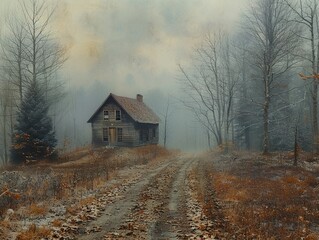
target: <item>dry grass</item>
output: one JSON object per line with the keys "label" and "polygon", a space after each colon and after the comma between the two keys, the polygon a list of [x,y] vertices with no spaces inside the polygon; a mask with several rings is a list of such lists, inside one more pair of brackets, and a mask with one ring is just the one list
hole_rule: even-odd
{"label": "dry grass", "polygon": [[95,198],[93,197],[88,197],[86,198],[80,200],[80,201],[73,205],[66,208],[66,212],[70,214],[71,215],[75,216],[82,208],[84,206],[92,204],[95,200]]}
{"label": "dry grass", "polygon": [[9,234],[12,230],[14,226],[14,224],[13,224],[8,220],[3,220],[1,221],[0,222],[0,239],[8,239],[8,232]]}
{"label": "dry grass", "polygon": [[[271,164],[268,163],[255,165],[253,160],[246,156],[245,160],[239,160],[227,171],[219,172],[217,171],[212,174],[213,178],[213,186],[217,196],[223,204],[223,208],[224,214],[235,228],[237,239],[319,239],[318,233],[316,229],[319,223],[318,196],[319,192],[318,186],[319,182],[316,177],[316,173],[308,171],[300,167],[296,168],[285,166],[280,166],[278,162]],[[270,158],[279,158],[274,155]],[[247,163],[249,159],[251,162]]]}
{"label": "dry grass", "polygon": [[171,153],[161,147],[154,145],[141,147],[125,149],[121,148],[117,149],[107,149],[103,148],[94,150],[87,148],[76,149],[75,151],[66,153],[56,162],[51,162],[46,161],[28,166],[9,167],[6,171],[19,171],[19,176],[23,175],[25,184],[18,185],[15,181],[11,182],[12,186],[7,186],[11,189],[16,189],[20,195],[4,196],[0,198],[0,215],[4,214],[8,208],[16,209],[21,206],[31,205],[29,210],[31,215],[37,216],[45,214],[47,210],[36,204],[54,199],[64,199],[78,195],[82,196],[88,191],[98,188],[115,175],[118,170],[125,167],[154,162],[162,158],[166,157]]}
{"label": "dry grass", "polygon": [[44,216],[48,211],[48,207],[43,205],[39,205],[34,203],[32,203],[27,210],[27,213],[32,216]]}
{"label": "dry grass", "polygon": [[61,227],[64,221],[65,220],[58,219],[54,219],[51,223],[52,226],[55,227]]}
{"label": "dry grass", "polygon": [[3,228],[10,228],[11,224],[8,220],[3,220],[1,221],[0,222],[0,227]]}
{"label": "dry grass", "polygon": [[19,233],[17,237],[16,236],[16,240],[37,240],[46,239],[50,236],[51,232],[52,231],[44,227],[37,227],[36,225],[32,224],[27,231],[26,231]]}
{"label": "dry grass", "polygon": [[77,206],[70,206],[66,208],[66,212],[71,215],[74,216],[78,213],[78,209],[79,210]]}

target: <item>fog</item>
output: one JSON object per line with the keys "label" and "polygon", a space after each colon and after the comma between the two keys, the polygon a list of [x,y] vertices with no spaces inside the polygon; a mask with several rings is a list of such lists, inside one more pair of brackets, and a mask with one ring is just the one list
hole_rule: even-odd
{"label": "fog", "polygon": [[[166,107],[167,99],[170,98],[170,108],[168,144],[169,148],[178,148],[190,150],[207,149],[207,144],[204,131],[189,111],[183,105],[180,101],[182,97],[181,84],[178,80],[179,76],[178,64],[187,65],[190,61],[193,50],[205,34],[215,28],[222,26],[231,33],[236,26],[247,1],[237,0],[188,0],[184,1],[140,0],[133,1],[127,0],[60,0],[56,2],[52,0],[52,5],[57,4],[56,12],[52,24],[52,31],[57,39],[68,49],[68,59],[60,71],[59,76],[65,83],[66,97],[59,104],[59,112],[55,117],[55,129],[61,146],[64,139],[69,139],[72,146],[82,146],[90,143],[91,135],[90,125],[86,122],[102,102],[111,92],[121,96],[135,97],[137,93],[144,95],[144,101],[161,117]],[[8,18],[8,13],[15,12],[17,5],[17,1],[7,0],[1,0],[0,7],[3,26]],[[6,34],[5,28],[2,28],[2,35]]]}

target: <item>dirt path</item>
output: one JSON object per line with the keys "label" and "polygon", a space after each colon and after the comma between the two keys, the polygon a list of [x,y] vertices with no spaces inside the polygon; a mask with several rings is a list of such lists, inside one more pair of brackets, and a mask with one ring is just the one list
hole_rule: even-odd
{"label": "dirt path", "polygon": [[[109,203],[105,209],[100,217],[90,223],[83,226],[77,239],[102,239],[107,233],[114,232],[114,236],[118,236],[114,231],[118,229],[126,220],[134,205],[138,200],[139,194],[145,185],[147,185],[152,179],[157,178],[160,173],[168,168],[174,163],[175,159],[173,159],[159,166],[154,169],[150,169],[143,173],[140,178],[133,182],[128,186],[124,189],[119,190],[120,194],[121,195],[117,195],[116,201]],[[94,233],[95,232],[89,234],[85,233],[84,229],[93,229],[95,228],[99,228],[99,231]],[[104,198],[108,198],[108,194],[106,194],[101,197]]]}
{"label": "dirt path", "polygon": [[[86,240],[93,239],[184,239],[186,235],[190,230],[186,214],[186,202],[185,183],[187,174],[198,159],[194,157],[184,157],[173,159],[151,169],[146,170],[140,178],[130,184],[124,191],[120,191],[122,195],[118,195],[115,201],[109,203],[103,210],[101,216],[94,220],[81,226],[75,239],[82,239]],[[87,231],[87,229],[99,229],[96,231]],[[109,197],[105,195],[101,198],[105,199]]]}
{"label": "dirt path", "polygon": [[[67,224],[59,228],[57,232],[67,232],[70,239],[78,239],[85,240],[98,239],[102,240],[115,239],[214,239],[213,229],[219,217],[216,210],[216,205],[212,190],[211,179],[209,175],[212,164],[205,159],[198,156],[181,155],[174,158],[151,164],[135,166],[125,170],[101,189],[96,192],[88,202],[81,205],[81,210],[66,218]],[[58,237],[52,239],[62,239]]]}
{"label": "dirt path", "polygon": [[172,180],[173,180],[172,184],[169,186],[169,196],[168,201],[165,201],[165,205],[163,208],[163,212],[155,223],[151,233],[152,239],[177,239],[184,238],[185,234],[189,232],[189,226],[187,221],[186,210],[186,203],[185,182],[187,174],[190,170],[196,159],[197,158],[187,158],[189,159],[184,159],[184,163],[173,176]]}

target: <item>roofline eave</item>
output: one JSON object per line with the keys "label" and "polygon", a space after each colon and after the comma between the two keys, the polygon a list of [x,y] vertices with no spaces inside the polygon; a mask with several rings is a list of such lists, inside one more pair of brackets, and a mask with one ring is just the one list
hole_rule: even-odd
{"label": "roofline eave", "polygon": [[144,124],[159,124],[159,122],[146,122],[140,121],[136,121],[137,123]]}

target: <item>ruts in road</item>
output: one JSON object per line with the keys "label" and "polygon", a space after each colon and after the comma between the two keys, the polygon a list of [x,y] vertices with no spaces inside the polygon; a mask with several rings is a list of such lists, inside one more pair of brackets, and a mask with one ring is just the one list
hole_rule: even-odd
{"label": "ruts in road", "polygon": [[83,222],[79,221],[73,233],[73,239],[81,239],[86,240],[99,239],[103,240],[110,239],[215,239],[211,230],[214,224],[213,220],[206,217],[203,204],[197,196],[206,195],[213,199],[213,194],[200,193],[201,186],[206,186],[209,180],[205,175],[204,169],[212,167],[208,161],[195,155],[180,155],[155,164],[151,164],[133,168],[124,176],[120,177],[114,181],[112,190],[102,191],[95,196],[95,201],[87,205],[84,211],[93,212],[91,220]]}

